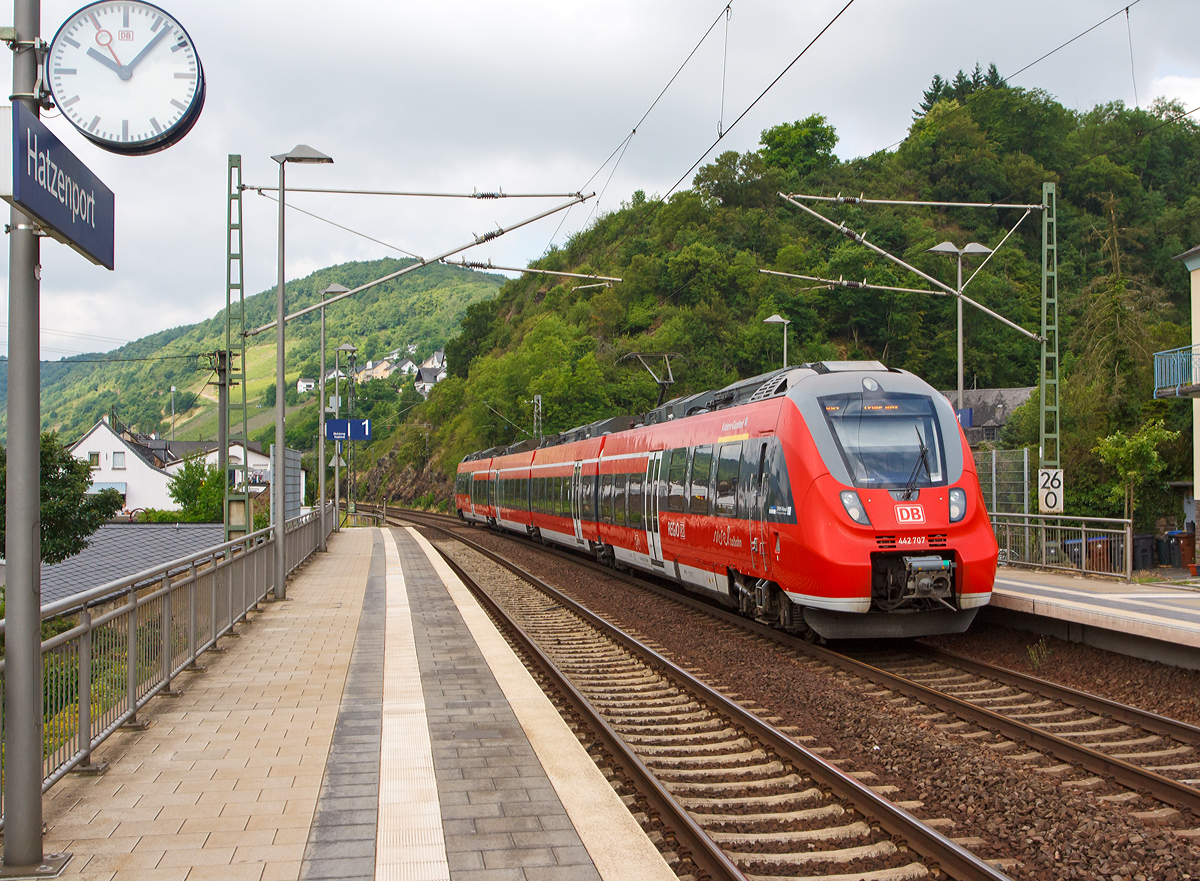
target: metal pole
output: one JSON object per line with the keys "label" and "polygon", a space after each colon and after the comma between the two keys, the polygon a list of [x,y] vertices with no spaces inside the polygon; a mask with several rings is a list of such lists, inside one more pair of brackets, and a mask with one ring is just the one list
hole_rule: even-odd
{"label": "metal pole", "polygon": [[[341,442],[335,440],[334,449],[334,475],[335,479],[334,498],[334,532],[340,532],[340,460]],[[335,394],[334,419],[338,419],[340,415],[340,383],[339,352],[335,349]]]}
{"label": "metal pole", "polygon": [[171,411],[172,415],[171,430],[171,440],[175,441],[175,420],[176,416],[175,411],[175,398],[176,386],[172,385],[170,388],[171,392]]}
{"label": "metal pole", "polygon": [[[9,306],[7,423],[8,427],[6,503],[7,521],[6,550],[7,579],[5,684],[4,695],[4,866],[37,866],[42,860],[43,675],[40,639],[40,393],[39,381],[40,271],[39,241],[28,218],[14,207],[10,211]],[[35,116],[39,112],[38,101],[16,96],[32,94],[38,79],[36,54],[29,44],[40,39],[40,0],[14,0],[14,22],[17,41],[13,64],[13,93]]]}
{"label": "metal pole", "polygon": [[785,370],[788,365],[787,351],[788,335],[788,328],[789,322],[785,321],[783,324],[784,328],[783,351],[783,366]]}
{"label": "metal pole", "polygon": [[327,551],[326,542],[325,522],[327,514],[325,503],[326,482],[325,441],[325,362],[326,340],[325,307],[320,309],[320,361],[319,394],[318,478],[319,487],[318,504],[320,515],[319,548],[321,552]]}
{"label": "metal pole", "polygon": [[279,192],[278,241],[277,245],[278,281],[277,287],[275,439],[276,445],[275,472],[272,476],[272,490],[275,500],[275,535],[276,539],[274,552],[275,574],[274,600],[283,600],[286,596],[286,564],[284,544],[284,535],[286,519],[285,498],[286,453],[285,444],[285,283],[284,272],[285,210],[285,172],[286,160],[279,158]]}
{"label": "metal pole", "polygon": [[[219,350],[216,355],[218,397],[218,469],[221,475],[223,500],[228,493],[229,481],[228,440],[229,394],[229,350]],[[248,464],[248,450],[243,446],[242,456],[244,464]],[[229,514],[227,508],[222,514],[227,526]]]}
{"label": "metal pole", "polygon": [[961,411],[964,407],[963,394],[964,387],[963,368],[963,311],[962,288],[962,253],[960,249],[957,256],[957,384],[958,407]]}

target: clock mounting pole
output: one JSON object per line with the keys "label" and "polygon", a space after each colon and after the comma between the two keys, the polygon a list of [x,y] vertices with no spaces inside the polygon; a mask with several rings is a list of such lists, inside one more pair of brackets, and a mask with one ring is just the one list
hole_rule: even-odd
{"label": "clock mounting pole", "polygon": [[[41,651],[40,604],[41,543],[40,538],[40,239],[35,233],[33,219],[11,206],[9,238],[9,278],[6,521],[6,643],[4,705],[4,841],[1,874],[57,875],[71,855],[44,855],[42,845],[43,674]],[[41,104],[37,46],[40,42],[40,0],[14,0],[13,98],[37,118]]]}

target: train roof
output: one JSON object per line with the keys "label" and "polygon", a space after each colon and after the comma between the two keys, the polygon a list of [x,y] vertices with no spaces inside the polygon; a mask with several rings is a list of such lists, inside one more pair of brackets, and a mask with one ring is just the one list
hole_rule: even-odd
{"label": "train roof", "polygon": [[721,389],[705,391],[673,399],[647,412],[639,419],[627,416],[609,417],[544,438],[539,442],[529,438],[507,447],[497,447],[464,456],[463,462],[568,444],[642,426],[648,426],[781,396],[806,377],[834,373],[867,372],[897,372],[877,360],[861,361],[827,360],[784,368],[735,382]]}

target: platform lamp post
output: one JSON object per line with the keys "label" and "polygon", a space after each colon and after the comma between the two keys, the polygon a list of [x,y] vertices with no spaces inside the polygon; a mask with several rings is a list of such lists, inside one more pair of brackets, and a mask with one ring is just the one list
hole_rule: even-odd
{"label": "platform lamp post", "polygon": [[992,250],[981,244],[974,242],[969,243],[960,250],[952,243],[947,241],[926,250],[930,253],[955,255],[957,259],[957,281],[956,286],[957,298],[957,409],[964,410],[964,370],[963,361],[964,357],[963,334],[962,265],[963,255],[984,255],[991,254]]}
{"label": "platform lamp post", "polygon": [[[358,350],[352,344],[346,343],[335,350],[335,401],[334,416],[336,420],[340,415],[340,402],[339,381],[341,377],[340,370],[338,366],[338,354],[347,353],[347,364],[351,357]],[[337,441],[334,448],[335,506],[335,531],[340,531],[340,488],[341,442]]]}
{"label": "platform lamp post", "polygon": [[764,320],[764,323],[777,324],[781,324],[784,326],[783,349],[783,368],[787,368],[788,364],[787,353],[787,346],[788,326],[791,322],[787,319],[782,318],[779,314],[774,314]]}
{"label": "platform lamp post", "polygon": [[286,599],[286,573],[285,535],[286,527],[285,492],[286,458],[285,417],[285,318],[285,169],[287,163],[318,164],[332,164],[332,158],[306,145],[297,145],[291,152],[272,156],[279,166],[278,207],[278,266],[276,337],[276,388],[275,433],[276,447],[275,470],[272,476],[272,491],[275,499],[274,600]]}
{"label": "platform lamp post", "polygon": [[[326,551],[326,472],[325,449],[325,417],[327,404],[325,396],[326,368],[325,356],[326,342],[325,308],[323,304],[320,310],[320,370],[318,384],[319,418],[318,451],[320,529],[319,548],[321,552]],[[330,295],[347,292],[349,289],[335,282],[319,293],[323,303]]]}

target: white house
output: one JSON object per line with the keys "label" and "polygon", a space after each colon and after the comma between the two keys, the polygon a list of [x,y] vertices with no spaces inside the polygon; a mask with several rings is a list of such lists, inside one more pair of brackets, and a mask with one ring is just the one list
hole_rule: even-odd
{"label": "white house", "polygon": [[304,378],[302,377],[297,380],[297,394],[303,394],[312,391],[316,386],[316,380],[309,378]]}
{"label": "white house", "polygon": [[125,511],[146,508],[170,509],[176,507],[167,490],[171,474],[148,448],[124,438],[110,423],[109,417],[105,416],[69,449],[74,458],[88,461],[92,468],[92,484],[90,491],[96,492],[105,488],[115,488],[123,497]]}
{"label": "white house", "polygon": [[[172,451],[181,456],[163,467],[172,477],[182,466],[187,457],[201,454],[206,465],[217,466],[219,449],[215,442],[195,443],[188,443],[189,449],[182,450],[174,449],[181,446],[181,442],[177,442],[172,445]],[[269,480],[270,456],[251,446],[248,450],[248,476],[250,484],[265,483]],[[228,458],[231,467],[242,462],[243,452],[241,444],[231,442],[228,449]]]}

